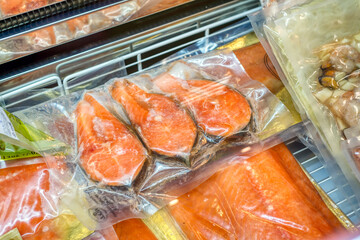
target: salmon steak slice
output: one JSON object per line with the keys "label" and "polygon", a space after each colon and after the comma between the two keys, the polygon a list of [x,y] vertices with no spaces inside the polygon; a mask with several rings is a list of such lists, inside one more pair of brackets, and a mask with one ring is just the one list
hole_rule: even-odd
{"label": "salmon steak slice", "polygon": [[[307,187],[304,193],[302,188],[307,184],[299,184],[299,181],[306,181],[311,184],[307,178],[298,179],[302,174],[297,173],[292,175],[291,169],[287,170],[282,164],[289,161],[289,154],[283,159],[276,151],[281,149],[282,153],[288,151],[285,145],[281,144],[276,149],[270,149],[230,167],[217,173],[198,187],[169,204],[168,208],[179,225],[190,240],[199,239],[269,239],[273,240],[280,239],[322,239],[340,229],[341,225],[329,209],[325,208],[320,196],[314,189]],[[296,161],[292,156],[291,161]]]}
{"label": "salmon steak slice", "polygon": [[184,80],[173,76],[167,73],[164,73],[153,80],[154,84],[160,88],[163,92],[175,94],[173,95],[192,112],[200,128],[206,133],[210,135],[225,137],[233,135],[246,127],[250,123],[252,113],[251,108],[247,100],[241,94],[222,84],[208,80]]}
{"label": "salmon steak slice", "polygon": [[89,94],[85,94],[84,99],[79,102],[76,111],[77,125],[78,147],[80,155],[80,162],[82,166],[92,179],[108,185],[129,185],[136,177],[140,171],[147,157],[146,150],[136,136],[120,121],[115,117],[103,106],[98,102]]}
{"label": "salmon steak slice", "polygon": [[160,94],[148,93],[143,90],[134,84],[126,80],[120,80],[115,82],[111,90],[112,97],[123,106],[128,115],[130,120],[136,127],[148,147],[153,151],[169,157],[189,155],[195,141],[197,134],[197,129],[195,124],[190,115],[170,98]]}

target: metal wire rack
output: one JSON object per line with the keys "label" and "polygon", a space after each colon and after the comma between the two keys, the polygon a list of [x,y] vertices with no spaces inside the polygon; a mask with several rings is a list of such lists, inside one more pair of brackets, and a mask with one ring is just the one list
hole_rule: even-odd
{"label": "metal wire rack", "polygon": [[[257,10],[259,5],[257,1],[249,0],[245,1],[238,1],[233,4],[182,21],[176,22],[167,27],[147,32],[128,40],[120,40],[91,52],[72,57],[69,61],[64,61],[56,66],[56,72],[28,83],[16,87],[0,94],[6,107],[15,109],[20,106],[26,106],[33,97],[38,97],[42,94],[46,95],[50,92],[56,92],[60,95],[67,94],[79,89],[93,87],[106,81],[113,77],[120,77],[128,74],[132,74],[158,65],[160,60],[200,40],[205,41],[216,34],[232,28],[249,25],[246,15]],[[326,167],[309,148],[305,147],[298,139],[295,138],[285,143],[298,161],[337,205],[355,225],[360,227],[360,219],[359,214],[360,206],[350,186],[344,176],[340,174],[336,181],[331,177]],[[229,36],[230,41],[253,30],[249,30]],[[29,96],[28,92],[36,92],[36,96]]]}

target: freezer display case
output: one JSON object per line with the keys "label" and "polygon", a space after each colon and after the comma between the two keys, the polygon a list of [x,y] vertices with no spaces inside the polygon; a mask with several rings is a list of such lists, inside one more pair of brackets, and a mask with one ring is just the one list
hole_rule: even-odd
{"label": "freezer display case", "polygon": [[[141,1],[83,1],[78,1],[76,7],[70,7],[69,1],[62,1],[25,13],[30,16],[38,11],[44,11],[44,16],[32,21],[26,22],[23,18],[14,23],[14,18],[24,17],[24,13],[17,13],[12,16],[6,14],[0,22],[0,56],[2,63],[0,67],[0,104],[8,111],[15,114],[35,106],[60,97],[64,98],[79,91],[90,90],[107,83],[110,79],[130,76],[159,67],[166,63],[226,48],[230,48],[251,77],[263,83],[284,105],[297,123],[292,128],[297,129],[278,141],[285,140],[285,144],[311,183],[311,187],[320,197],[343,228],[353,231],[360,225],[360,206],[357,189],[349,183],[335,161],[324,161],[324,158],[331,158],[331,154],[320,153],[306,133],[312,127],[309,121],[302,122],[291,101],[289,93],[286,91],[254,33],[247,15],[258,11],[261,7],[258,0],[232,1],[219,0],[207,1],[198,0],[188,1],[158,1],[139,3]],[[141,229],[142,236],[147,239],[196,239],[191,233],[188,226],[182,226],[180,214],[176,215],[176,211],[181,211],[181,206],[177,209],[174,200],[163,210],[144,220],[126,220],[115,225],[114,229],[119,239],[126,239],[125,236],[137,236],[135,231],[128,231],[134,229]],[[56,14],[47,16],[46,8],[56,8],[60,4],[67,4],[67,8]],[[63,25],[71,36],[67,38],[57,34],[55,29]],[[262,67],[262,71],[268,71],[261,79],[256,79],[257,69],[251,70],[251,66]],[[94,235],[102,235],[104,239],[115,239],[114,232],[106,233],[97,231]],[[123,9],[124,4],[132,4],[125,15],[114,8]],[[104,20],[103,16],[113,16],[119,20]],[[11,52],[11,47],[28,49]],[[106,22],[98,22],[98,27],[92,27],[100,18]],[[259,61],[253,56],[253,52],[259,55]],[[196,195],[196,189],[188,194]],[[183,196],[177,201],[185,201]],[[83,230],[86,235],[93,236]],[[85,237],[79,234],[79,239]],[[215,181],[212,177],[209,181]]]}

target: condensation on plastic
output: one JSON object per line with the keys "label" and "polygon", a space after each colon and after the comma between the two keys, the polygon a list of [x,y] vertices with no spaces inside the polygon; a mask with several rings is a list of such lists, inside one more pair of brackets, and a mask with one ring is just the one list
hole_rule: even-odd
{"label": "condensation on plastic", "polygon": [[[320,50],[326,45],[332,46],[335,40],[341,41],[346,37],[353,36],[359,32],[356,23],[360,23],[360,18],[357,13],[360,9],[359,2],[351,0],[342,1],[338,0],[325,1],[319,0],[309,2],[301,1],[289,1],[282,5],[267,8],[262,11],[250,16],[255,31],[267,51],[281,78],[293,98],[298,110],[304,119],[310,119],[321,136],[319,141],[324,143],[337,162],[352,186],[356,195],[358,195],[360,186],[341,148],[341,142],[344,136],[339,123],[329,109],[317,99],[330,98],[332,94],[332,90],[325,88],[319,91],[323,87],[320,83],[319,76],[322,81],[323,73],[322,68],[326,71],[325,61],[321,61]],[[333,94],[340,92],[338,99],[343,94],[342,90],[336,89]],[[332,83],[328,78],[321,83]],[[341,10],[334,9],[341,4]],[[346,101],[344,106],[350,102]],[[337,73],[337,78],[341,79]],[[324,9],[331,9],[330,11]]]}
{"label": "condensation on plastic", "polygon": [[[103,228],[128,218],[143,217],[153,213],[170,201],[186,192],[207,178],[217,169],[229,162],[246,158],[259,148],[273,144],[277,141],[268,137],[279,133],[294,124],[291,115],[284,105],[261,84],[247,77],[234,54],[228,50],[198,56],[167,65],[120,81],[118,78],[101,87],[88,92],[76,92],[17,113],[17,116],[27,122],[29,122],[70,147],[63,161],[53,161],[49,158],[48,165],[55,169],[52,180],[62,186],[61,195],[62,200],[89,229]],[[173,94],[175,91],[163,92],[155,85],[159,79],[182,81],[183,86],[190,86],[189,84],[203,83],[205,81],[206,85],[179,91],[191,92],[187,101]],[[201,126],[209,126],[214,123],[221,126],[221,121],[232,120],[229,125],[222,125],[228,131],[213,131]],[[175,146],[176,151],[165,149],[167,141],[163,140],[174,135],[177,138],[170,141],[171,148]],[[115,98],[121,102],[120,97],[125,95],[127,107],[111,98],[111,92]],[[239,111],[238,105],[241,102],[241,107],[250,109],[239,115],[232,114]],[[231,155],[235,148],[245,155],[232,157]],[[203,101],[208,110],[204,112],[196,103]],[[201,114],[216,114],[216,118],[205,118],[205,122]],[[214,136],[214,134],[222,134],[227,137]],[[177,119],[187,119],[186,123]],[[197,81],[191,82],[191,79],[200,79]],[[206,122],[207,119],[212,119],[213,122]],[[176,85],[161,85],[175,87]],[[44,155],[49,155],[47,152],[42,152]],[[228,98],[227,103],[222,100]],[[130,156],[131,160],[125,158]],[[231,110],[231,115],[227,111]]]}
{"label": "condensation on plastic", "polygon": [[17,36],[1,41],[0,42],[0,63],[2,63],[27,55],[52,47],[71,40],[77,39],[86,35],[94,33],[120,24],[126,21],[144,6],[148,1],[130,0],[114,6],[101,10],[63,22],[25,34]]}
{"label": "condensation on plastic", "polygon": [[36,239],[40,240],[44,239],[64,240],[82,239],[92,233],[86,228],[76,219],[76,217],[67,211],[62,211],[58,206],[58,198],[50,193],[52,186],[49,180],[49,171],[44,162],[38,164],[26,165],[17,163],[5,169],[0,169],[0,180],[1,184],[0,201],[0,236],[16,227],[24,240]]}
{"label": "condensation on plastic", "polygon": [[282,144],[258,154],[250,158],[218,172],[195,189],[173,201],[169,204],[168,209],[189,240],[206,239],[320,239],[343,229],[339,221],[326,206],[318,193],[286,146]]}

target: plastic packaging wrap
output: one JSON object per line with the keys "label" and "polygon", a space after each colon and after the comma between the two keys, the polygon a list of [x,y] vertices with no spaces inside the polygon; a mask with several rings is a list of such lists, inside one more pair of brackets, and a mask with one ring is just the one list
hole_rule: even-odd
{"label": "plastic packaging wrap", "polygon": [[354,173],[359,181],[360,181],[360,133],[357,137],[355,136],[346,140],[345,139],[342,143],[342,146],[345,152],[349,163],[352,168]]}
{"label": "plastic packaging wrap", "polygon": [[301,118],[295,108],[290,95],[282,83],[273,65],[264,49],[261,45],[253,30],[249,21],[246,19],[238,22],[206,38],[201,40],[190,46],[181,50],[162,61],[164,63],[173,61],[185,57],[194,56],[200,54],[209,52],[218,49],[223,49],[227,48],[233,50],[233,51],[249,76],[253,79],[262,83],[275,95],[282,101],[292,114],[296,122],[300,122]]}
{"label": "plastic packaging wrap", "polygon": [[41,156],[37,153],[15,145],[10,144],[1,140],[0,141],[0,161],[2,160],[7,161],[11,160],[18,159],[33,157],[37,157]]}
{"label": "plastic packaging wrap", "polygon": [[118,238],[118,236],[113,227],[108,227],[110,228],[104,228],[106,229],[99,230],[93,233],[87,237],[82,240],[121,240],[124,238]]}
{"label": "plastic packaging wrap", "polygon": [[6,0],[1,0],[0,3],[0,19],[23,13],[43,7],[53,3],[53,1],[43,0],[10,0],[12,1]]}
{"label": "plastic packaging wrap", "polygon": [[86,35],[94,33],[120,24],[126,21],[144,6],[148,2],[145,0],[129,0],[114,6],[101,10],[82,16],[77,17],[48,27],[39,29],[32,32],[13,37],[0,42],[0,63],[2,63],[27,55],[52,47],[71,40],[77,39]]}
{"label": "plastic packaging wrap", "polygon": [[[359,189],[359,184],[354,179],[353,172],[347,161],[344,153],[341,148],[341,141],[344,137],[344,129],[358,124],[359,115],[356,96],[357,87],[357,61],[353,55],[357,55],[355,35],[359,32],[357,25],[360,20],[358,13],[360,7],[359,2],[350,0],[346,1],[333,0],[329,1],[315,0],[317,1],[290,1],[285,4],[268,8],[251,17],[254,28],[270,56],[281,78],[292,96],[303,119],[309,118],[314,124],[321,138],[355,189]],[[335,9],[327,12],[325,8]],[[341,9],[334,10],[341,5]]]}
{"label": "plastic packaging wrap", "polygon": [[[6,143],[4,147],[13,145],[18,147],[12,151],[20,151],[24,152],[24,148],[30,151],[39,153],[45,151],[51,151],[55,146],[60,149],[64,150],[67,146],[63,143],[58,141],[50,136],[26,123],[22,122],[19,118],[0,107],[0,138],[2,142]],[[11,149],[4,149],[6,153],[6,151],[11,151]],[[30,154],[35,155],[30,152]]]}
{"label": "plastic packaging wrap", "polygon": [[342,229],[341,224],[327,207],[292,155],[285,145],[281,144],[239,163],[233,165],[217,173],[198,187],[170,203],[168,208],[171,213],[189,239],[312,239],[321,239]]}
{"label": "plastic packaging wrap", "polygon": [[[21,118],[67,144],[66,154],[57,146],[50,152],[42,151],[45,156],[57,154],[64,157],[65,161],[53,161],[49,158],[48,165],[54,168],[53,180],[63,186],[61,193],[63,201],[89,229],[103,228],[127,218],[140,217],[152,214],[173,199],[189,190],[211,175],[216,170],[229,162],[245,158],[256,149],[264,146],[262,140],[286,129],[294,123],[290,113],[283,104],[260,83],[248,78],[233,53],[225,50],[180,61],[125,79],[116,79],[103,86],[86,93],[80,92],[56,99],[23,111],[16,114]],[[231,156],[229,149],[241,149],[245,156]]]}
{"label": "plastic packaging wrap", "polygon": [[0,169],[0,180],[1,184],[0,199],[0,236],[13,229],[17,229],[24,240],[33,239],[39,240],[43,239],[66,240],[82,239],[92,233],[87,229],[69,212],[64,212],[59,215],[59,209],[56,208],[57,204],[57,199],[53,197],[50,193],[49,171],[44,163],[38,164],[18,166],[5,169]]}

